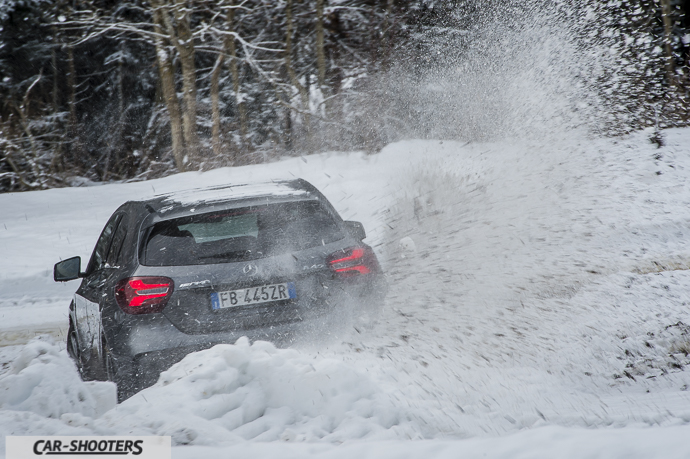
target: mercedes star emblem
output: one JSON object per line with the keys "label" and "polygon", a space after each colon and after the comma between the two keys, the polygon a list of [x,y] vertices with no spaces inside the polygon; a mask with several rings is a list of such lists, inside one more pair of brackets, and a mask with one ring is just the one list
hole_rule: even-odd
{"label": "mercedes star emblem", "polygon": [[252,264],[247,264],[243,269],[243,273],[249,275],[253,275],[257,273],[258,271],[258,267]]}

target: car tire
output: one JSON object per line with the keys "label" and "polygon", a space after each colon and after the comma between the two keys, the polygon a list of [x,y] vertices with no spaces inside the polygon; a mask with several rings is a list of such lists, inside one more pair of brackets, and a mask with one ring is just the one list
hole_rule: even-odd
{"label": "car tire", "polygon": [[112,354],[104,341],[103,345],[104,365],[105,367],[106,377],[108,381],[115,382],[117,381],[117,375],[114,360]]}
{"label": "car tire", "polygon": [[68,353],[75,363],[78,371],[82,380],[86,381],[101,380],[105,380],[105,375],[101,364],[98,357],[93,351],[89,361],[85,362],[79,347],[78,337],[76,329],[73,324],[71,318],[70,321],[67,337],[66,348]]}
{"label": "car tire", "polygon": [[132,395],[126,393],[124,386],[122,381],[120,381],[117,375],[117,371],[112,353],[104,345],[104,353],[105,369],[107,377],[107,380],[112,382],[116,384],[117,390],[117,398],[118,404]]}
{"label": "car tire", "polygon": [[78,367],[81,374],[81,369],[80,360],[78,352],[78,344],[76,331],[73,324],[71,318],[69,321],[69,327],[66,342],[66,349],[69,356],[74,360]]}
{"label": "car tire", "polygon": [[110,381],[116,384],[117,388],[117,399],[119,403],[131,397],[139,391],[134,378],[128,366],[123,364],[112,352],[103,339],[102,347],[105,375],[106,373],[106,380]]}

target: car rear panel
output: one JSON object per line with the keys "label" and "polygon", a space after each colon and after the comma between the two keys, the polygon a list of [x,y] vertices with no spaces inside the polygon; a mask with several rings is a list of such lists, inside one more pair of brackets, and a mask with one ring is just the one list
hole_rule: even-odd
{"label": "car rear panel", "polygon": [[[191,207],[186,214],[172,213],[171,218],[161,220],[155,214],[142,226],[141,249],[139,253],[140,264],[133,276],[166,276],[174,281],[173,292],[161,314],[185,334],[200,334],[253,329],[300,321],[307,316],[325,313],[329,306],[329,300],[337,290],[335,276],[328,263],[329,256],[343,248],[357,243],[342,226],[342,220],[330,209],[312,196],[301,196],[280,202],[251,202],[244,206],[233,205],[231,209],[216,205],[209,208]],[[289,299],[234,306],[214,309],[211,295],[271,285],[294,292]]]}
{"label": "car rear panel", "polygon": [[[329,301],[338,290],[338,284],[326,263],[326,257],[341,247],[342,241],[290,254],[248,261],[207,265],[156,267],[142,267],[137,271],[136,276],[153,276],[164,275],[173,279],[174,283],[173,293],[162,313],[181,331],[188,334],[203,334],[223,331],[244,330],[300,321],[306,317],[325,313],[334,302]],[[283,283],[294,283],[296,298],[213,310],[211,295],[216,293]]]}

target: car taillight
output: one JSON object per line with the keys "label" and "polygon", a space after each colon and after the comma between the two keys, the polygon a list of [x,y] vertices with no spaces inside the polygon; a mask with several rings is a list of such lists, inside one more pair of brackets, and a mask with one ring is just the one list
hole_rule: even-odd
{"label": "car taillight", "polygon": [[144,314],[157,312],[161,312],[164,308],[173,290],[173,283],[172,279],[165,277],[134,277],[121,280],[116,286],[115,295],[117,303],[124,312],[128,314]]}
{"label": "car taillight", "polygon": [[336,252],[330,256],[329,263],[331,270],[341,277],[349,277],[368,274],[379,271],[380,269],[377,259],[371,248],[367,247],[355,247]]}

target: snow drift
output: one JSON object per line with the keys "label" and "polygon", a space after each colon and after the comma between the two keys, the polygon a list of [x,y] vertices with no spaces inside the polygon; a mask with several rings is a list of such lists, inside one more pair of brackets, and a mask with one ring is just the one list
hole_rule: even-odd
{"label": "snow drift", "polygon": [[295,350],[281,350],[266,342],[251,343],[242,337],[235,345],[220,345],[188,356],[163,374],[155,385],[121,404],[102,418],[103,423],[119,431],[128,427],[140,434],[171,435],[175,444],[212,444],[244,440],[269,441],[318,441],[341,442],[351,439],[392,439],[416,436],[414,429],[394,402],[366,376],[337,360],[316,360]]}
{"label": "snow drift", "polygon": [[39,337],[24,346],[9,367],[9,371],[0,377],[0,413],[7,411],[27,411],[44,417],[56,419],[67,413],[75,413],[96,418],[116,405],[116,395],[115,384],[108,382],[86,382],[82,381],[73,362],[65,352],[59,350],[50,337]]}
{"label": "snow drift", "polygon": [[353,439],[383,440],[420,437],[419,433],[395,401],[366,376],[340,361],[331,359],[317,359],[294,350],[281,350],[266,342],[251,343],[243,337],[235,345],[221,345],[189,355],[162,375],[156,384],[115,407],[115,385],[107,382],[82,382],[70,358],[47,339],[39,338],[26,345],[12,363],[8,372],[0,377],[0,427],[5,433],[30,434],[34,428],[13,425],[19,412],[32,412],[31,424],[49,424],[54,432],[90,431],[95,434],[129,433],[139,435],[171,435],[174,445],[215,445],[246,440],[263,441],[321,441],[339,443]]}

